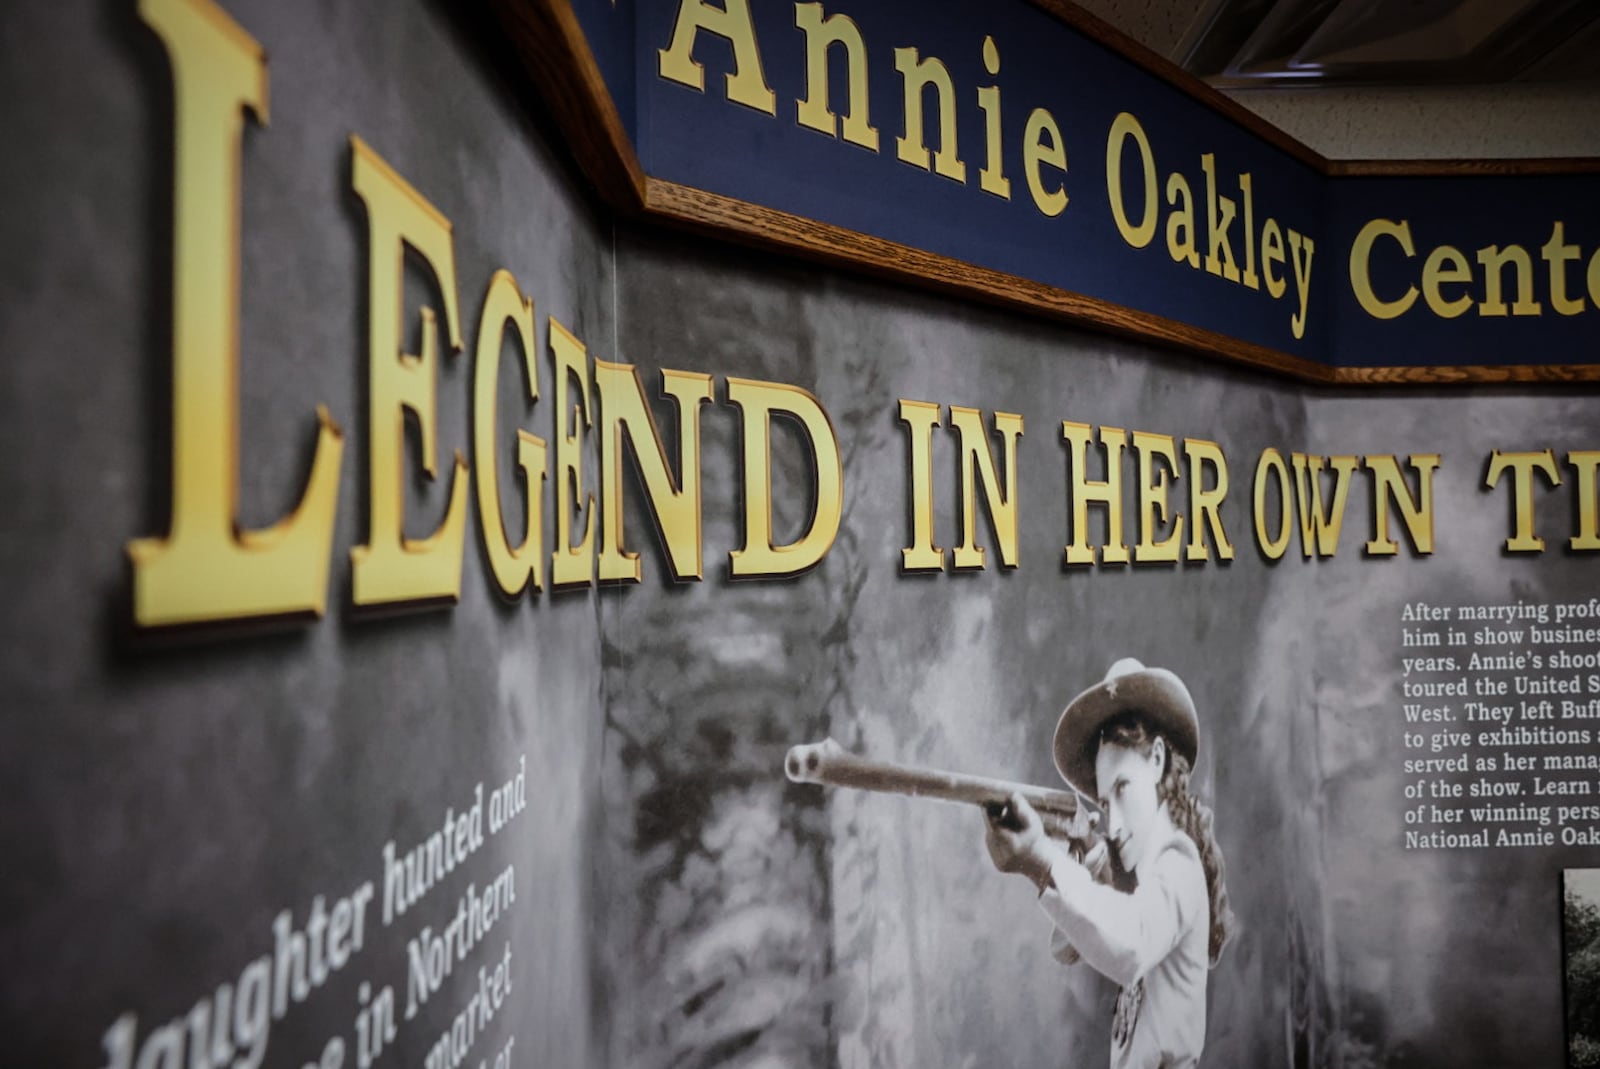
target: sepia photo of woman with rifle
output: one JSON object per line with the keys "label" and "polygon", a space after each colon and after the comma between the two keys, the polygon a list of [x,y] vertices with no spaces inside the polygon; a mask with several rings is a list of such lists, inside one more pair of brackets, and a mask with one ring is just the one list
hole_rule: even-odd
{"label": "sepia photo of woman with rifle", "polygon": [[996,868],[1028,877],[1039,890],[1039,903],[1055,926],[1051,950],[1064,962],[1084,961],[1120,986],[1111,1035],[1111,1069],[1188,1069],[1199,1064],[1205,1041],[1207,973],[1217,962],[1234,926],[1225,886],[1223,857],[1212,830],[1212,812],[1189,791],[1189,780],[1199,748],[1199,723],[1188,687],[1173,673],[1126,657],[1113,664],[1102,681],[1074,698],[1060,718],[1053,743],[1056,767],[1072,787],[1098,802],[1104,816],[1103,831],[1124,877],[1115,887],[1099,881],[1062,843],[1048,835],[1038,812],[1018,793],[1001,812],[991,811],[985,841]]}

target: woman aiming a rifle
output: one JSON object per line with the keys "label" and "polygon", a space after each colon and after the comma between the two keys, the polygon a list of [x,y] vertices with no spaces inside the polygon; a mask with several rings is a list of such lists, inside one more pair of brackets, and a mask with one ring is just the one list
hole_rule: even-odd
{"label": "woman aiming a rifle", "polygon": [[1111,1069],[1185,1069],[1198,1065],[1205,1039],[1207,970],[1215,965],[1234,925],[1224,883],[1224,862],[1212,830],[1212,813],[1189,792],[1189,780],[1199,741],[1198,721],[1189,691],[1175,674],[1126,658],[1113,663],[1104,680],[1074,698],[1060,718],[1054,741],[1055,762],[1064,779],[1082,794],[1097,800],[1104,815],[1104,831],[1119,867],[1138,883],[1130,893],[1099,882],[1063,845],[1046,836],[1039,815],[1020,795],[1013,796],[1004,815],[989,820],[986,843],[996,868],[1028,876],[1040,891],[1040,904],[1055,926],[1052,950],[1066,963],[1082,959],[1120,985],[1111,1038]]}

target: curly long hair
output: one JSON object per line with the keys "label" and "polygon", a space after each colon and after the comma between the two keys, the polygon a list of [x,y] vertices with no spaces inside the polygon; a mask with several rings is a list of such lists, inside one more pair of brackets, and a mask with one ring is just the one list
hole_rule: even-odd
{"label": "curly long hair", "polygon": [[1136,710],[1122,712],[1106,721],[1100,730],[1097,745],[1108,742],[1149,756],[1157,738],[1162,738],[1167,757],[1164,770],[1156,788],[1158,799],[1166,804],[1175,826],[1190,837],[1198,849],[1207,886],[1210,910],[1209,963],[1214,967],[1236,927],[1236,919],[1230,907],[1225,882],[1225,862],[1214,832],[1213,812],[1190,792],[1191,769],[1188,759],[1174,749],[1172,742],[1151,726],[1146,716]]}

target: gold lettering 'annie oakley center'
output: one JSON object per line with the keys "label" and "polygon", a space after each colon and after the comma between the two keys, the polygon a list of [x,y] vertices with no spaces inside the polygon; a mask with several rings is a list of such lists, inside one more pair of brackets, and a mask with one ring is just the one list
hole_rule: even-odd
{"label": "gold lettering 'annie oakley center'", "polygon": [[[1200,154],[1205,196],[1202,212],[1188,177],[1175,170],[1159,181],[1153,144],[1136,116],[1122,111],[1110,126],[1105,145],[1105,180],[1111,213],[1122,240],[1134,250],[1151,246],[1165,216],[1165,245],[1171,261],[1280,301],[1294,288],[1289,326],[1294,339],[1305,337],[1314,249],[1312,238],[1267,216],[1258,223],[1252,174],[1237,174],[1238,200],[1224,194],[1215,153]],[[806,96],[795,101],[795,120],[803,127],[878,153],[881,140],[869,112],[867,45],[856,23],[844,13],[825,15],[821,2],[794,4],[794,25],[805,37]],[[693,57],[704,36],[719,38],[731,49],[732,63],[723,88],[728,101],[777,117],[777,98],[766,78],[748,0],[725,0],[719,7],[701,0],[681,0],[669,45],[657,51],[657,70],[661,78],[701,92],[705,91],[705,67]],[[893,48],[893,63],[903,86],[901,133],[894,148],[899,162],[965,186],[969,175],[957,139],[957,91],[946,63],[911,46]],[[1059,124],[1049,108],[1033,107],[1025,124],[1021,145],[1022,173],[1034,207],[1046,218],[1059,217],[1067,207],[1068,156]],[[975,89],[984,124],[983,162],[977,184],[984,193],[1009,201],[1012,193],[1002,149],[1002,98],[999,83]],[[829,60],[843,56],[847,94],[842,120],[829,101]],[[1000,51],[993,36],[985,36],[980,47],[985,71],[992,77],[1001,73]],[[926,100],[931,89],[938,146],[930,151]]]}
{"label": "gold lettering 'annie oakley center'", "polygon": [[[368,220],[369,354],[368,508],[366,541],[350,549],[353,603],[366,607],[448,603],[459,599],[469,506],[474,502],[486,556],[498,590],[511,600],[546,584],[542,495],[551,495],[557,543],[548,555],[551,584],[564,587],[603,581],[639,582],[643,565],[623,541],[623,439],[627,439],[674,579],[702,578],[699,415],[716,391],[710,374],[664,370],[662,392],[676,404],[678,453],[675,476],[635,368],[589,357],[581,340],[552,317],[548,322],[557,428],[551,477],[548,443],[519,427],[514,440],[527,521],[515,544],[505,526],[497,469],[504,441],[495,419],[500,344],[509,333],[520,344],[528,405],[540,398],[533,303],[505,269],[492,276],[479,315],[473,382],[472,463],[457,449],[446,471],[448,504],[438,528],[422,539],[405,535],[406,422],[414,420],[424,473],[436,476],[436,384],[441,334],[452,358],[465,349],[451,223],[359,137],[351,135],[351,182]],[[291,515],[268,528],[247,531],[239,526],[240,144],[246,110],[267,122],[267,68],[261,46],[210,0],[142,0],[139,11],[165,45],[174,75],[176,157],[173,266],[172,501],[168,534],[131,541],[134,620],[151,627],[270,617],[320,617],[325,611],[345,437],[326,407],[317,408],[310,476]],[[727,377],[724,400],[742,415],[744,545],[728,554],[732,578],[783,577],[816,565],[833,543],[842,513],[843,473],[835,431],[817,398],[792,385]],[[796,421],[808,441],[814,508],[802,535],[780,544],[773,529],[770,442],[773,417]],[[420,308],[420,353],[404,351],[403,260],[408,249],[425,264],[441,298],[439,309]],[[585,434],[600,435],[599,495],[586,490],[582,463]]]}
{"label": "gold lettering 'annie oakley center'", "polygon": [[[1600,309],[1600,247],[1590,253],[1566,240],[1565,222],[1553,221],[1548,240],[1536,250],[1544,270],[1537,269],[1529,249],[1517,244],[1483,246],[1476,250],[1470,262],[1461,249],[1444,243],[1427,250],[1419,269],[1415,262],[1420,254],[1409,220],[1377,219],[1366,222],[1353,241],[1349,262],[1350,285],[1362,309],[1374,319],[1391,320],[1410,312],[1422,296],[1424,308],[1440,319],[1453,319],[1475,310],[1479,317],[1537,317],[1545,314],[1546,303],[1555,314],[1565,317],[1579,315],[1589,308],[1585,295]],[[1404,289],[1395,284],[1390,292],[1380,294],[1372,279],[1373,262],[1404,266]],[[1475,301],[1474,290],[1483,294]]]}

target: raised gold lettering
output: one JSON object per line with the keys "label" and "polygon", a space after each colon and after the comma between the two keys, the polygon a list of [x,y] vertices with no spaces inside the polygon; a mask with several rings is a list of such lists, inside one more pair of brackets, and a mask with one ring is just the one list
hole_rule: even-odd
{"label": "raised gold lettering", "polygon": [[923,170],[929,170],[929,151],[926,145],[923,106],[924,90],[931,85],[935,89],[940,133],[939,148],[932,158],[933,170],[942,176],[961,183],[966,181],[966,165],[958,158],[954,85],[945,65],[934,56],[921,61],[915,48],[906,47],[894,49],[895,67],[902,75],[904,86],[904,134],[897,139],[897,155],[900,160]]}
{"label": "raised gold lettering", "polygon": [[[555,476],[556,542],[552,552],[552,583],[560,589],[587,585],[593,582],[594,560],[595,495],[585,491],[582,474],[583,430],[592,425],[587,349],[579,339],[552,317],[549,321],[549,342],[554,361],[557,432]],[[581,508],[584,514],[583,536],[575,546],[571,540],[574,508]],[[575,400],[570,392],[573,381],[579,386]]]}
{"label": "raised gold lettering", "polygon": [[1349,263],[1349,275],[1353,291],[1362,308],[1372,317],[1383,320],[1393,319],[1405,313],[1417,299],[1418,292],[1415,286],[1409,286],[1402,296],[1393,300],[1384,300],[1376,294],[1371,284],[1370,259],[1374,245],[1380,237],[1390,238],[1398,244],[1407,259],[1416,256],[1408,221],[1395,222],[1387,219],[1373,219],[1363,226],[1352,244]]}
{"label": "raised gold lettering", "polygon": [[824,18],[822,3],[797,3],[795,7],[795,23],[806,35],[806,97],[797,103],[797,121],[802,125],[832,136],[838,136],[838,120],[829,103],[828,52],[832,45],[841,45],[845,53],[849,101],[843,124],[843,139],[877,152],[879,147],[879,133],[869,122],[868,73],[865,46],[859,29],[853,20],[841,13]]}
{"label": "raised gold lettering", "polygon": [[1094,430],[1090,425],[1063,420],[1062,436],[1069,450],[1070,541],[1066,544],[1064,560],[1067,565],[1093,565],[1097,557],[1089,533],[1089,506],[1095,503],[1106,508],[1107,540],[1100,550],[1099,559],[1102,564],[1127,564],[1130,558],[1123,534],[1121,457],[1127,434],[1122,428],[1101,427],[1099,438],[1104,451],[1106,479],[1092,480],[1087,475],[1088,454],[1095,440]]}
{"label": "raised gold lettering", "polygon": [[1066,208],[1069,198],[1063,183],[1052,190],[1045,187],[1040,171],[1040,165],[1049,165],[1066,173],[1067,160],[1060,131],[1051,113],[1043,108],[1035,108],[1030,114],[1024,133],[1024,173],[1031,195],[1038,210],[1047,217],[1057,216]]}
{"label": "raised gold lettering", "polygon": [[1509,452],[1493,451],[1487,468],[1485,487],[1492,490],[1507,471],[1511,473],[1511,496],[1514,520],[1513,534],[1505,541],[1505,550],[1515,553],[1538,553],[1544,550],[1545,542],[1535,534],[1534,471],[1542,472],[1551,487],[1560,485],[1561,478],[1552,452],[1547,449],[1540,452]]}
{"label": "raised gold lettering", "polygon": [[[743,547],[730,553],[730,574],[735,578],[780,577],[798,574],[816,565],[830,549],[837,534],[843,507],[843,469],[836,436],[825,410],[811,393],[793,385],[728,377],[727,401],[740,409],[742,426],[745,518]],[[812,462],[814,508],[806,531],[793,542],[778,546],[773,532],[771,462],[771,419],[776,414],[796,419],[809,441]]]}
{"label": "raised gold lettering", "polygon": [[1303,558],[1335,556],[1342,528],[1343,517],[1353,473],[1360,464],[1358,457],[1341,455],[1326,457],[1326,462],[1335,474],[1332,498],[1325,513],[1322,502],[1322,471],[1325,458],[1296,452],[1290,455],[1294,471],[1295,500],[1298,514]]}
{"label": "raised gold lettering", "polygon": [[700,91],[704,91],[704,68],[692,55],[701,30],[726,39],[733,49],[733,70],[726,75],[726,95],[729,100],[776,116],[775,94],[766,82],[747,0],[725,0],[721,9],[701,0],[681,0],[672,38],[668,48],[658,50],[658,71],[660,76]]}
{"label": "raised gold lettering", "polygon": [[[1272,560],[1282,559],[1292,537],[1292,503],[1289,470],[1277,448],[1268,447],[1259,457],[1254,479],[1253,514],[1257,545],[1265,556]],[[1267,493],[1275,485],[1279,505],[1277,531],[1274,535],[1268,531]]]}
{"label": "raised gold lettering", "polygon": [[1393,555],[1398,552],[1398,544],[1389,537],[1391,501],[1398,509],[1407,535],[1416,554],[1432,554],[1434,541],[1433,516],[1433,472],[1439,467],[1440,457],[1436,454],[1419,454],[1408,457],[1408,462],[1417,475],[1418,493],[1413,496],[1395,458],[1389,455],[1365,457],[1364,464],[1374,475],[1373,510],[1376,536],[1365,545],[1366,554],[1374,556]]}
{"label": "raised gold lettering", "polygon": [[643,387],[634,366],[596,360],[594,375],[603,418],[601,464],[603,512],[599,572],[600,580],[639,582],[643,573],[638,554],[625,549],[623,523],[623,438],[626,434],[636,460],[647,502],[651,508],[673,577],[678,581],[702,579],[701,480],[699,442],[700,407],[712,399],[712,381],[709,375],[663,369],[663,393],[675,401],[678,413],[679,479],[673,480],[658,429],[645,401]]}
{"label": "raised gold lettering", "polygon": [[[980,188],[993,195],[1010,200],[1010,181],[1004,176],[1001,143],[1001,97],[998,85],[978,87],[977,94],[980,108],[984,114],[986,138],[986,162],[980,173]],[[998,50],[992,36],[985,36],[982,51],[985,68],[991,76],[999,74],[1000,64]]]}
{"label": "raised gold lettering", "polygon": [[[1153,238],[1158,224],[1156,173],[1152,151],[1146,134],[1138,120],[1129,112],[1121,112],[1115,118],[1107,138],[1106,167],[1107,190],[1114,220],[1125,242],[1135,248],[1144,248]],[[1142,176],[1143,202],[1140,222],[1135,224],[1130,220],[1124,200],[1122,166],[1125,142],[1131,139],[1139,154]]]}
{"label": "raised gold lettering", "polygon": [[1134,560],[1139,563],[1179,561],[1182,549],[1183,515],[1171,515],[1171,529],[1167,537],[1158,540],[1155,535],[1167,524],[1170,511],[1168,492],[1176,473],[1176,444],[1171,436],[1138,431],[1132,433],[1133,447],[1138,459],[1140,505],[1138,539],[1134,547]]}
{"label": "raised gold lettering", "polygon": [[343,437],[325,409],[318,407],[316,441],[309,480],[294,512],[270,528],[238,530],[239,466],[239,365],[240,146],[246,109],[267,122],[267,72],[263,50],[245,31],[208,0],[142,0],[139,13],[163,41],[173,70],[175,117],[172,350],[172,506],[167,537],[133,539],[126,547],[133,567],[133,611],[136,624],[147,627],[260,617],[321,616],[325,610]]}
{"label": "raised gold lettering", "polygon": [[[1189,493],[1190,537],[1184,558],[1192,563],[1208,559],[1205,537],[1208,530],[1220,561],[1234,560],[1234,550],[1226,534],[1221,517],[1221,507],[1229,490],[1229,474],[1224,454],[1216,442],[1200,439],[1184,439],[1184,447],[1188,471]],[[1209,485],[1205,475],[1208,469],[1216,475]]]}
{"label": "raised gold lettering", "polygon": [[501,345],[507,329],[513,330],[520,346],[526,387],[525,400],[529,405],[539,399],[533,302],[523,297],[513,275],[501,269],[491,277],[479,323],[474,370],[474,464],[480,528],[490,568],[501,594],[515,600],[530,584],[535,592],[543,588],[542,491],[547,473],[546,442],[523,429],[517,429],[517,462],[525,504],[526,521],[519,546],[510,546],[500,500],[497,455],[497,390]]}
{"label": "raised gold lettering", "polygon": [[981,483],[1002,566],[1014,569],[1018,564],[1018,483],[1016,465],[1016,442],[1023,433],[1023,416],[1002,412],[994,413],[994,429],[1003,442],[1003,478],[998,477],[981,413],[978,409],[950,406],[951,424],[959,436],[961,483],[962,537],[953,553],[953,566],[957,569],[980,569],[984,567],[985,550],[976,545],[976,484]]}
{"label": "raised gold lettering", "polygon": [[911,545],[902,549],[902,570],[908,572],[939,571],[945,567],[944,551],[935,545],[933,539],[934,502],[932,475],[932,445],[933,429],[941,424],[941,406],[934,403],[904,399],[899,400],[898,419],[907,426],[909,450],[908,469],[912,530]]}
{"label": "raised gold lettering", "polygon": [[1440,287],[1445,284],[1456,284],[1470,282],[1472,278],[1470,268],[1460,250],[1448,245],[1441,245],[1433,250],[1426,259],[1422,276],[1422,290],[1425,301],[1434,313],[1443,318],[1453,318],[1463,314],[1472,306],[1472,298],[1464,293],[1451,301],[1445,298]]}
{"label": "raised gold lettering", "polygon": [[421,308],[421,353],[408,355],[402,347],[404,249],[415,251],[432,271],[442,298],[444,330],[452,356],[462,348],[451,223],[358,137],[352,136],[352,186],[367,208],[369,231],[369,517],[367,542],[351,549],[353,602],[360,606],[453,602],[459,599],[465,533],[468,464],[459,451],[455,452],[445,517],[432,535],[417,540],[404,534],[404,512],[406,412],[414,417],[418,433],[420,466],[431,479],[435,474],[436,388],[438,335],[433,308]]}

